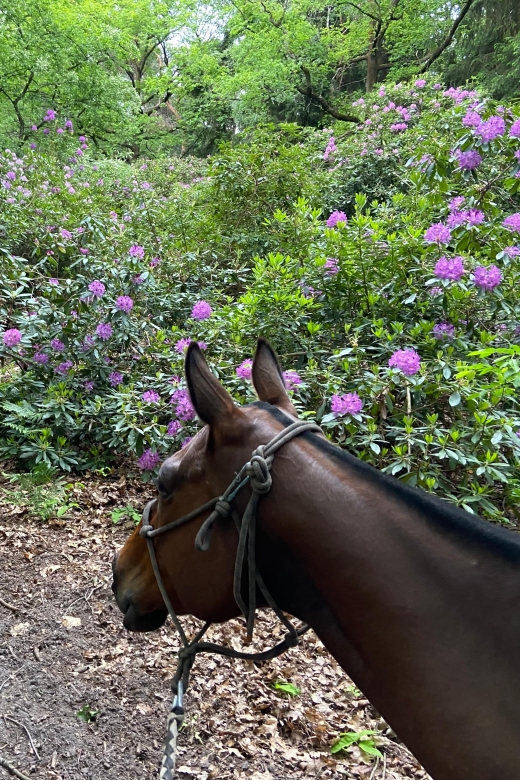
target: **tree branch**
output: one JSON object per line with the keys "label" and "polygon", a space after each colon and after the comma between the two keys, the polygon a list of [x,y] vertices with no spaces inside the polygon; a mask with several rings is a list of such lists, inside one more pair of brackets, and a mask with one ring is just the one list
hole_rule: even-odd
{"label": "tree branch", "polygon": [[467,0],[456,20],[454,22],[447,36],[441,44],[432,52],[421,59],[423,63],[419,69],[418,73],[424,73],[432,64],[444,51],[450,44],[459,26],[475,1],[476,0]]}
{"label": "tree branch", "polygon": [[377,22],[379,22],[382,20],[380,18],[372,14],[364,9],[360,7],[355,3],[348,0],[344,0],[344,3],[338,3],[338,6],[345,4],[350,6],[354,8],[364,15],[368,17]]}
{"label": "tree branch", "polygon": [[296,88],[299,93],[313,100],[320,105],[325,112],[336,119],[343,121],[356,123],[360,122],[359,118],[353,115],[342,113],[333,108],[323,96],[316,92],[313,88],[309,69],[305,65],[300,65],[300,68],[305,76],[306,86],[302,87],[297,86]]}

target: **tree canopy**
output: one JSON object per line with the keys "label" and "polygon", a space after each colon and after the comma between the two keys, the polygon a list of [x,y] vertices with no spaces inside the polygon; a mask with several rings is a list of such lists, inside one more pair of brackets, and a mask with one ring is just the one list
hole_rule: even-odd
{"label": "tree canopy", "polygon": [[161,153],[211,154],[217,143],[261,122],[293,121],[303,126],[325,126],[335,120],[351,124],[359,121],[351,98],[373,90],[376,84],[433,71],[456,86],[472,78],[497,98],[518,96],[520,69],[520,8],[515,0],[364,0],[331,2],[327,0],[214,0],[210,3],[180,0],[5,0],[0,11],[0,134],[7,144],[20,145],[29,142],[33,127],[42,128],[46,111],[52,109],[90,137],[99,150],[133,158]]}

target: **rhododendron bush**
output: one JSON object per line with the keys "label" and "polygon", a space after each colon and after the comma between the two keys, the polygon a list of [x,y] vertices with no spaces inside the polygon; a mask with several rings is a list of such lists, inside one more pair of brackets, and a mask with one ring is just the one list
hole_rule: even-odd
{"label": "rhododendron bush", "polygon": [[473,91],[443,87],[420,79],[411,84],[387,85],[353,105],[361,121],[355,129],[310,130],[287,125],[261,128],[207,160],[159,160],[131,165],[94,158],[86,138],[79,139],[54,110],[46,114],[45,127],[62,126],[64,133],[36,131],[32,147],[16,153],[6,149],[0,157],[1,260],[0,297],[0,455],[69,469],[108,466],[129,453],[146,479],[165,456],[190,440],[198,425],[183,378],[183,359],[190,340],[198,341],[213,369],[239,403],[252,401],[251,360],[257,335],[268,337],[280,354],[287,389],[301,415],[317,419],[331,439],[388,473],[491,516],[514,511],[520,492],[520,302],[520,112],[517,107],[497,106]]}

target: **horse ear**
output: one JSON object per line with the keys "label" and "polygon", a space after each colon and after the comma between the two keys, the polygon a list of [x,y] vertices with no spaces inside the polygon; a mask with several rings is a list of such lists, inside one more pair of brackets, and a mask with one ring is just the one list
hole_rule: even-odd
{"label": "horse ear", "polygon": [[285,384],[276,353],[265,339],[261,338],[258,340],[252,368],[252,378],[253,384],[260,400],[279,407],[290,414],[297,417],[297,413],[286,391]]}
{"label": "horse ear", "polygon": [[190,397],[196,412],[200,420],[212,426],[238,411],[231,397],[210,370],[200,348],[196,342],[191,342],[188,348],[185,363],[185,371]]}

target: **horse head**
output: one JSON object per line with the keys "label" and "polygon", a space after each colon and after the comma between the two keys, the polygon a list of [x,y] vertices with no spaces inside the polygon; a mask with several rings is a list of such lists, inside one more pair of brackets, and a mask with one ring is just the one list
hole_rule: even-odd
{"label": "horse head", "polygon": [[[260,405],[238,407],[210,370],[198,346],[193,342],[187,352],[185,369],[190,396],[198,417],[205,425],[187,446],[167,459],[160,468],[157,486],[158,498],[150,512],[149,522],[155,529],[165,526],[197,509],[223,493],[257,446],[270,440],[282,426]],[[157,560],[167,593],[176,614],[191,614],[206,621],[223,622],[241,614],[233,594],[233,576],[238,537],[234,522],[229,518],[216,523],[209,551],[201,552],[196,549],[195,538],[202,524],[209,514],[209,509],[189,522],[158,537],[154,542]],[[131,631],[148,631],[160,628],[167,616],[167,611],[156,581],[146,543],[139,524],[113,561],[113,590],[119,607],[124,614],[124,626]],[[259,399],[283,411],[294,420],[298,415],[287,394],[277,357],[267,342],[260,338],[253,363],[252,380]],[[249,488],[245,488],[235,501],[240,511],[245,505]]]}

